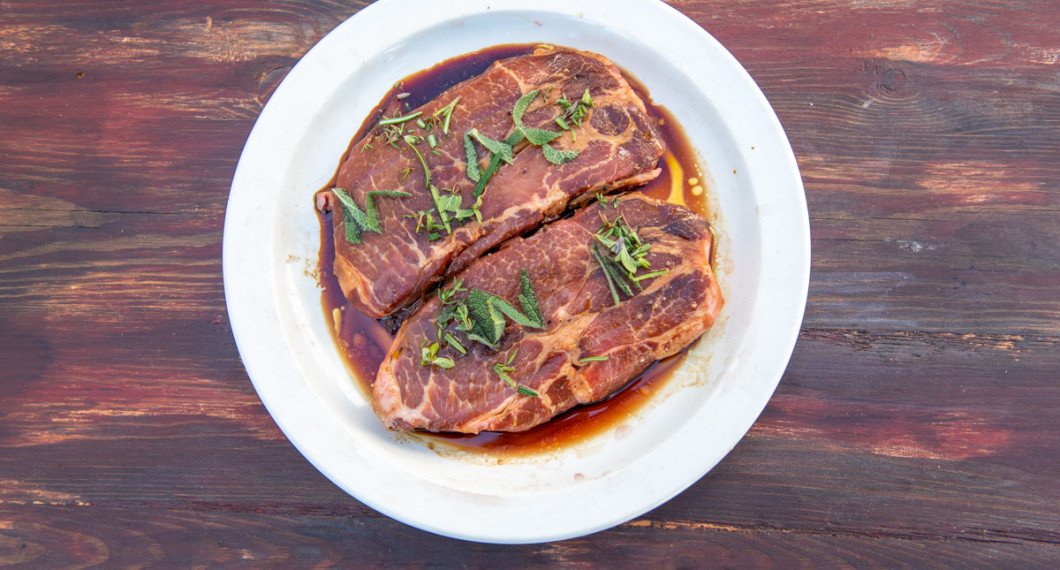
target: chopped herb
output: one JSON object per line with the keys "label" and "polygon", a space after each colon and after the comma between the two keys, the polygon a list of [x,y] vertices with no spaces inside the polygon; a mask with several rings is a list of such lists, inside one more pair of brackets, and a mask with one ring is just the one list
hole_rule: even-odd
{"label": "chopped herb", "polygon": [[404,124],[391,124],[382,127],[381,136],[385,143],[397,148],[398,148],[398,144],[404,136],[405,126]]}
{"label": "chopped herb", "polygon": [[435,118],[441,115],[443,120],[442,129],[443,134],[449,135],[450,130],[450,126],[452,114],[456,106],[460,100],[460,96],[458,96],[446,106],[436,111],[433,115]]}
{"label": "chopped herb", "polygon": [[594,235],[595,240],[607,248],[609,255],[600,249],[597,243],[590,244],[591,254],[600,266],[605,276],[615,305],[620,303],[619,291],[629,296],[633,295],[633,287],[642,288],[641,282],[664,275],[669,271],[661,270],[637,275],[641,269],[650,269],[650,263],[646,257],[651,248],[650,244],[644,243],[621,215],[611,221],[601,215],[603,222],[599,230]]}
{"label": "chopped herb", "polygon": [[589,356],[591,357],[585,357],[581,358],[578,362],[582,364],[594,362],[602,362],[610,360],[608,356]]}
{"label": "chopped herb", "polygon": [[467,355],[467,349],[459,342],[457,338],[450,333],[445,333],[443,337],[447,344],[449,346],[453,348],[463,355]]}
{"label": "chopped herb", "polygon": [[421,110],[407,115],[389,118],[385,118],[379,121],[378,125],[380,126],[395,125],[404,123],[415,119],[422,115]]}
{"label": "chopped herb", "polygon": [[332,192],[343,205],[343,218],[345,229],[345,238],[350,243],[359,245],[362,241],[361,234],[366,231],[382,233],[375,201],[375,197],[408,198],[411,194],[400,191],[369,191],[365,196],[365,206],[363,210],[358,206],[352,197],[344,188],[333,188]]}
{"label": "chopped herb", "polygon": [[644,280],[651,279],[662,276],[667,274],[669,272],[666,270],[658,270],[641,275],[637,275],[633,277],[633,281],[638,283]]}
{"label": "chopped herb", "polygon": [[417,224],[414,231],[418,233],[422,231],[426,232],[429,241],[437,241],[442,235],[435,230],[444,230],[444,226],[439,224],[434,221],[435,217],[435,211],[433,208],[428,210],[420,210],[413,214],[406,214],[405,218],[413,218],[417,220]]}
{"label": "chopped herb", "polygon": [[416,122],[417,126],[422,129],[427,129],[427,123],[421,118],[420,118],[416,120]]}
{"label": "chopped herb", "polygon": [[520,395],[532,397],[541,397],[538,392],[524,385],[518,383],[509,375],[516,370],[512,365],[517,355],[518,351],[516,348],[509,356],[505,362],[493,364],[493,372],[499,376],[507,385],[516,390]]}
{"label": "chopped herb", "polygon": [[365,152],[366,150],[370,150],[374,149],[370,142],[367,142],[361,147],[360,152]]}
{"label": "chopped herb", "polygon": [[618,306],[621,300],[616,289],[615,281],[609,264],[606,258],[599,251],[599,249],[595,243],[589,245],[591,253],[602,269],[612,297],[614,306]]}
{"label": "chopped herb", "polygon": [[[584,119],[588,113],[589,109],[593,107],[593,102],[588,89],[585,89],[580,99],[576,101],[572,101],[562,96],[555,102],[564,109],[564,113],[559,119],[574,125],[581,126]],[[566,130],[570,130],[570,127],[562,127]]]}
{"label": "chopped herb", "polygon": [[439,219],[447,234],[451,234],[452,230],[448,214],[447,215],[448,208],[444,207],[449,204],[449,200],[444,200],[440,194],[437,187],[432,184],[428,183],[429,190],[436,209],[437,210]]}
{"label": "chopped herb", "polygon": [[514,389],[518,389],[518,384],[508,375],[516,370],[512,365],[517,355],[518,351],[517,349],[511,352],[507,359],[503,363],[499,362],[493,365],[493,371],[507,384]]}
{"label": "chopped herb", "polygon": [[442,306],[435,320],[436,330],[435,337],[464,355],[467,350],[463,342],[447,330],[451,323],[456,332],[463,333],[469,341],[478,342],[496,351],[504,332],[507,317],[517,324],[530,328],[544,328],[544,321],[528,273],[524,268],[520,274],[519,309],[496,295],[477,289],[466,290],[461,279],[439,289],[437,293]]}
{"label": "chopped herb", "polygon": [[402,171],[402,180],[403,180],[407,179],[412,170],[411,167],[405,167]]}
{"label": "chopped herb", "polygon": [[437,140],[434,134],[428,134],[427,139],[429,146],[433,149],[438,146]]}
{"label": "chopped herb", "polygon": [[596,195],[598,201],[601,205],[602,209],[608,207],[609,205],[613,208],[617,209],[619,203],[620,197],[616,195],[609,204],[607,196],[600,192],[597,192]]}
{"label": "chopped herb", "polygon": [[438,352],[440,348],[439,343],[435,342],[428,345],[426,341],[421,348],[421,366],[436,366],[445,369],[451,369],[455,367],[455,362],[450,358],[437,356]]}
{"label": "chopped herb", "polygon": [[[539,95],[540,90],[533,90],[521,97],[516,103],[512,113],[513,122],[517,133],[522,134],[532,145],[540,147],[545,157],[550,163],[558,165],[565,164],[577,157],[578,152],[571,150],[561,150],[551,147],[548,143],[560,136],[560,132],[525,126],[522,119],[530,105]],[[562,118],[558,118],[557,124],[561,126],[567,122]]]}
{"label": "chopped herb", "polygon": [[441,287],[438,291],[439,300],[444,304],[451,304],[455,302],[455,298],[458,293],[467,291],[462,287],[463,281],[462,279],[458,279],[449,285]]}

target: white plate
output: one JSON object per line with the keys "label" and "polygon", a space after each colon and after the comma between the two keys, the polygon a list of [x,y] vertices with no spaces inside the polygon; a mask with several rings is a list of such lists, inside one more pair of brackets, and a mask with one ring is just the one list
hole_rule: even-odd
{"label": "white plate", "polygon": [[[804,193],[794,156],[775,114],[749,75],[716,40],[672,8],[653,0],[599,3],[588,0],[527,0],[438,2],[429,0],[384,0],[369,6],[327,35],[294,67],[263,110],[247,142],[234,177],[224,229],[224,282],[233,332],[248,373],[266,407],[291,442],[329,479],[364,503],[396,519],[428,531],[469,540],[505,543],[541,542],[584,535],[627,521],[670,499],[707,473],[746,433],[773,393],[793,349],[806,301],[809,269],[809,229]],[[651,403],[615,429],[560,452],[502,461],[482,454],[436,453],[418,441],[384,430],[331,341],[316,282],[307,270],[316,264],[319,232],[311,195],[330,178],[346,145],[366,115],[396,80],[456,55],[501,43],[553,43],[605,54],[646,84],[654,100],[675,114],[697,151],[720,215],[722,284],[728,299],[720,320]]]}

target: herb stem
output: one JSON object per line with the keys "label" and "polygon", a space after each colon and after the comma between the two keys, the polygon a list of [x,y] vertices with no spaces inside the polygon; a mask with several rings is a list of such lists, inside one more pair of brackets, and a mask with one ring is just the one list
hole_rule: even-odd
{"label": "herb stem", "polygon": [[[490,162],[486,170],[481,175],[473,192],[472,197],[477,199],[484,191],[488,182],[500,167],[503,158],[498,154],[493,154]],[[521,132],[517,130],[507,137],[504,142],[513,147],[523,141],[525,137]]]}
{"label": "herb stem", "polygon": [[422,115],[422,111],[418,111],[404,116],[385,118],[379,121],[378,125],[381,126],[401,124],[414,119]]}

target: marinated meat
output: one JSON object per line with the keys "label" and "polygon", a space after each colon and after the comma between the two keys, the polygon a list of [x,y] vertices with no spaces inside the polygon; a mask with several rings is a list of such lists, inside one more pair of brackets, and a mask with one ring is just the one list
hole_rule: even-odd
{"label": "marinated meat", "polygon": [[[428,121],[426,130],[413,121],[375,128],[354,146],[339,170],[335,185],[364,212],[374,206],[376,231],[361,231],[354,244],[347,237],[347,207],[334,190],[324,194],[324,203],[334,210],[335,273],[346,297],[362,312],[378,319],[419,298],[432,286],[512,236],[522,235],[565,211],[571,202],[591,197],[597,192],[637,186],[657,177],[662,145],[640,100],[614,64],[597,54],[542,46],[529,55],[500,60],[481,75],[454,86],[420,108],[406,111]],[[523,141],[514,146],[511,164],[503,163],[482,192],[479,216],[451,222],[450,233],[443,229],[429,229],[426,213],[438,224],[437,199],[431,195],[427,178],[441,196],[458,196],[465,211],[473,205],[475,184],[468,176],[464,134],[472,129],[498,142],[515,132],[512,111],[518,99],[535,90],[541,91],[523,115],[523,125],[563,133],[549,144],[557,151],[576,151],[578,156],[561,165],[546,160],[543,149]],[[592,101],[579,125],[569,124],[570,130],[561,130],[554,118],[563,114],[562,96],[576,99],[587,91]],[[475,141],[480,170],[486,170],[491,153]],[[442,131],[445,108],[456,101],[449,114],[449,134]]]}
{"label": "marinated meat", "polygon": [[[454,291],[457,282],[467,291],[479,290],[498,296],[513,307],[523,307],[521,273],[527,272],[543,325],[540,329],[508,322],[495,349],[471,340],[451,322],[442,331],[453,335],[466,348],[466,356],[444,343],[437,354],[452,361],[451,369],[425,363],[423,349],[438,340],[437,319],[447,305],[439,295],[433,295],[402,325],[373,385],[374,407],[388,428],[471,433],[483,431],[522,431],[533,427],[574,406],[601,400],[619,389],[656,360],[674,354],[691,343],[712,325],[724,302],[709,261],[713,236],[708,222],[686,208],[634,193],[623,196],[616,208],[610,201],[598,201],[569,218],[555,221],[527,238],[514,238],[497,251],[475,261],[439,291]],[[640,282],[644,289],[615,297],[602,263],[593,253],[601,225],[621,218],[649,248],[645,256],[651,271],[665,273]],[[496,370],[500,368],[519,388],[512,388]]]}

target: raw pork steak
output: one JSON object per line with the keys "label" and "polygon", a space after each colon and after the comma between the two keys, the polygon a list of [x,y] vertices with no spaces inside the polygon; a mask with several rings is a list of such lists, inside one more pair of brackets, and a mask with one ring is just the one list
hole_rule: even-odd
{"label": "raw pork steak", "polygon": [[[355,145],[339,171],[336,183],[362,209],[370,191],[404,191],[408,196],[374,196],[379,231],[361,231],[360,244],[348,241],[343,202],[334,192],[326,193],[323,207],[334,209],[335,271],[344,294],[359,311],[378,319],[419,298],[428,288],[510,237],[523,234],[563,212],[570,202],[598,191],[637,186],[657,177],[662,146],[642,103],[614,63],[596,54],[543,46],[531,54],[498,61],[481,75],[454,86],[423,106],[406,112],[429,120],[427,130],[412,121],[377,128]],[[512,111],[518,99],[534,90],[541,91],[521,119],[526,127],[547,129],[563,133],[549,144],[556,151],[578,151],[574,160],[558,165],[546,160],[542,147],[516,143],[512,163],[500,166],[481,195],[480,222],[473,217],[451,224],[451,233],[437,228],[431,241],[423,213],[435,209],[433,219],[438,222],[437,202],[430,192],[424,168],[440,196],[459,195],[464,209],[471,208],[475,183],[466,175],[467,155],[463,135],[472,129],[499,142],[515,132]],[[561,96],[576,101],[587,89],[592,103],[578,125],[568,122],[571,131],[561,131],[554,119],[564,113]],[[449,116],[449,134],[443,134],[441,111],[459,97]],[[491,153],[475,142],[481,169],[485,169]],[[405,135],[414,136],[415,146],[405,141]],[[432,134],[434,147],[426,140]]]}
{"label": "raw pork steak", "polygon": [[[466,356],[447,346],[437,354],[453,360],[452,369],[421,363],[423,344],[437,341],[436,319],[444,305],[438,295],[433,296],[402,325],[373,385],[375,411],[389,428],[474,433],[481,431],[522,431],[537,425],[574,406],[601,400],[620,388],[657,359],[672,355],[695,340],[712,325],[722,306],[722,296],[709,262],[712,238],[708,222],[687,209],[634,193],[623,196],[618,206],[597,202],[569,218],[551,223],[530,237],[512,239],[501,250],[474,261],[458,278],[467,290],[477,289],[497,295],[515,307],[520,307],[521,272],[525,270],[530,277],[544,326],[540,330],[508,322],[496,350],[469,340],[451,324],[445,329],[466,344]],[[647,257],[652,271],[667,269],[666,274],[642,281],[643,289],[621,297],[617,307],[600,263],[590,250],[601,224],[620,215],[650,248]],[[510,363],[509,377],[540,396],[526,395],[503,381],[493,367]]]}

